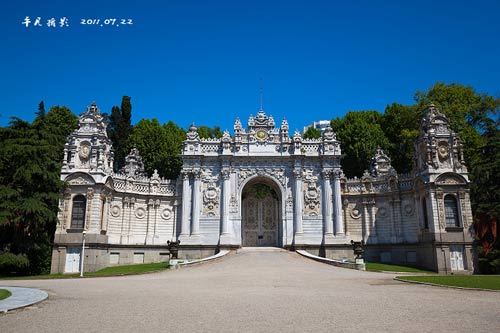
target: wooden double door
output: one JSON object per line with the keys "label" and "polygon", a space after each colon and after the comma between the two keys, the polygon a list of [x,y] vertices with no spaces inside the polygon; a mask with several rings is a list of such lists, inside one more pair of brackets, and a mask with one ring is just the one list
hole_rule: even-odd
{"label": "wooden double door", "polygon": [[244,191],[242,201],[242,246],[248,247],[267,246],[279,246],[279,219],[280,215],[279,211],[280,207],[279,201],[275,191],[267,185],[261,184],[257,184]]}

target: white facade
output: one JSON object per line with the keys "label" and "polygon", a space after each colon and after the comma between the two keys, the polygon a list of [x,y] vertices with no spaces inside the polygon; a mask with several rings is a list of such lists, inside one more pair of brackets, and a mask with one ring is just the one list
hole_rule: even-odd
{"label": "white facade", "polygon": [[182,153],[183,168],[177,180],[161,179],[156,172],[150,177],[145,175],[139,152],[134,149],[127,158],[125,167],[117,174],[112,173],[113,153],[100,112],[94,104],[80,116],[80,127],[68,138],[61,178],[69,184],[62,200],[54,247],[53,271],[63,271],[67,256],[76,256],[76,249],[82,241],[82,231],[86,230],[89,247],[87,268],[93,270],[113,264],[159,261],[169,257],[165,244],[170,240],[181,240],[181,256],[198,257],[212,253],[222,247],[258,246],[262,245],[289,248],[303,248],[331,258],[352,258],[350,242],[363,240],[367,245],[366,257],[370,260],[415,264],[441,271],[472,270],[471,239],[467,229],[472,222],[469,198],[467,171],[464,166],[460,141],[450,129],[446,118],[432,105],[422,123],[422,130],[416,144],[415,171],[408,175],[398,175],[391,166],[389,157],[380,149],[372,160],[372,167],[361,178],[345,179],[340,166],[341,145],[328,125],[319,140],[304,140],[298,131],[290,137],[288,123],[284,119],[278,128],[273,118],[260,109],[256,117],[249,116],[247,128],[236,118],[232,137],[227,130],[221,139],[200,139],[194,126],[189,129]]}

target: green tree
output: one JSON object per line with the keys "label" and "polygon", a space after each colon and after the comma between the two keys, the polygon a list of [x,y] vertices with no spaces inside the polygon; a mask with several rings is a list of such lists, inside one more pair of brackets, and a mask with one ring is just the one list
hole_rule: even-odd
{"label": "green tree", "polygon": [[382,115],[375,111],[358,111],[354,112],[349,112],[342,118],[337,118],[331,121],[332,130],[337,134],[337,139],[340,141],[343,154],[341,162],[344,173],[349,177],[360,176],[369,168],[370,159],[375,153],[377,147],[381,147],[386,151],[390,145],[389,142],[383,131],[381,126],[382,120]]}
{"label": "green tree", "polygon": [[182,166],[182,160],[180,156],[182,149],[182,143],[186,138],[186,132],[172,121],[170,121],[162,126],[164,130],[167,140],[168,149],[164,176],[171,179],[175,179],[179,176]]}
{"label": "green tree", "polygon": [[[485,143],[480,152],[482,157],[479,161],[475,163],[470,173],[471,183],[471,195],[472,207],[475,217],[474,227],[477,233],[478,242],[479,266],[481,273],[492,274],[500,274],[500,229],[498,222],[500,219],[500,133],[497,120],[495,124],[492,120],[487,126],[484,131],[483,136]],[[496,228],[496,235],[494,234]],[[496,236],[496,243],[494,240]]]}
{"label": "green tree", "polygon": [[416,93],[415,98],[417,103],[416,107],[420,110],[425,109],[430,103],[434,103],[449,119],[452,128],[460,137],[464,144],[464,155],[467,166],[471,167],[482,158],[480,149],[485,143],[480,131],[483,126],[485,121],[492,116],[498,115],[499,100],[484,94],[479,94],[471,87],[458,84],[448,84],[438,82],[427,91],[423,92],[420,91]]}
{"label": "green tree", "polygon": [[150,176],[156,168],[160,175],[167,178],[174,179],[178,177],[181,167],[181,162],[180,155],[182,146],[182,142],[185,138],[185,132],[174,123],[170,121],[162,126],[157,119],[148,120],[144,119],[136,124],[130,137],[130,145],[138,149],[144,161],[146,171]]}
{"label": "green tree", "polygon": [[[12,119],[9,127],[0,128],[0,192],[0,250],[5,256],[11,253],[20,257],[26,256],[29,261],[29,267],[26,272],[23,267],[17,272],[35,274],[48,272],[50,268],[51,243],[57,221],[58,203],[63,184],[59,179],[61,167],[62,151],[67,137],[74,128],[76,117],[65,107],[54,107],[46,114],[40,111],[32,124],[17,118]],[[60,123],[60,119],[66,119],[71,125]]]}
{"label": "green tree", "polygon": [[383,115],[381,125],[384,133],[390,143],[387,152],[391,158],[392,166],[400,173],[410,172],[412,168],[413,164],[414,142],[419,133],[419,126],[421,118],[421,114],[415,106],[407,106],[394,103],[387,106]]}
{"label": "green tree", "polygon": [[317,139],[321,138],[321,131],[318,129],[311,126],[307,128],[307,129],[303,135],[303,138],[306,139]]}
{"label": "green tree", "polygon": [[131,117],[132,110],[131,99],[128,95],[122,97],[121,107],[113,106],[109,118],[108,131],[108,135],[113,144],[114,156],[114,168],[117,172],[124,164],[126,155],[129,153],[130,149],[129,138],[132,132]]}
{"label": "green tree", "polygon": [[45,108],[44,101],[40,101],[38,108],[38,112],[36,114],[36,118],[40,120],[41,121],[43,121],[44,118],[46,113]]}
{"label": "green tree", "polygon": [[200,138],[204,139],[209,138],[221,138],[223,134],[223,133],[220,128],[221,127],[216,126],[212,128],[211,128],[207,126],[203,125],[199,127],[198,127],[197,131],[200,137]]}

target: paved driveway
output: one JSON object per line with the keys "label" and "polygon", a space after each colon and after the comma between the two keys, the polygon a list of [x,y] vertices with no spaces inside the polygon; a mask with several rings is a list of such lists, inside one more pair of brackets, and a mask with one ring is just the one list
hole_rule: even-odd
{"label": "paved driveway", "polygon": [[335,267],[309,260],[294,253],[282,251],[232,253],[219,261],[177,270],[139,276],[58,280],[8,281],[12,285],[40,288],[49,292],[49,299],[33,307],[0,316],[0,332],[106,332],[110,331],[143,332],[158,331],[195,332],[306,332],[360,331],[381,332],[391,331],[436,332],[448,330],[467,332],[500,331],[500,293],[447,289],[394,282],[390,274],[362,272]]}

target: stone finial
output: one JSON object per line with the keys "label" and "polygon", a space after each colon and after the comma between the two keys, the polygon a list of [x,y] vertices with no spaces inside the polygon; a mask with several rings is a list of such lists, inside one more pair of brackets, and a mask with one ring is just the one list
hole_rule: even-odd
{"label": "stone finial", "polygon": [[229,131],[226,129],[223,134],[222,139],[221,137],[222,148],[225,153],[229,152],[231,143],[231,137]]}
{"label": "stone finial", "polygon": [[235,134],[241,132],[242,128],[242,124],[239,118],[236,118],[234,124],[234,130]]}
{"label": "stone finial", "polygon": [[160,176],[159,176],[157,168],[156,170],[155,168],[153,174],[151,178],[153,180],[160,180]]}
{"label": "stone finial", "polygon": [[142,159],[137,148],[132,148],[130,152],[126,157],[125,160],[125,164],[120,171],[121,173],[126,175],[127,176],[143,176],[145,175],[144,166]]}
{"label": "stone finial", "polygon": [[332,126],[327,126],[323,132],[322,136],[324,141],[332,141],[336,140],[336,136],[331,127]]}
{"label": "stone finial", "polygon": [[194,123],[192,123],[186,135],[187,136],[187,140],[195,141],[200,139],[199,136],[198,131],[197,133],[197,128]]}
{"label": "stone finial", "polygon": [[302,142],[302,137],[300,132],[296,129],[294,133],[293,140],[294,138],[294,142]]}
{"label": "stone finial", "polygon": [[289,130],[289,126],[287,120],[284,118],[282,121],[281,126],[281,130],[283,131],[287,131]]}
{"label": "stone finial", "polygon": [[387,154],[383,151],[381,147],[378,147],[374,156],[371,160],[370,169],[369,174],[374,177],[378,177],[392,175],[396,175],[396,171],[391,165],[391,160]]}

